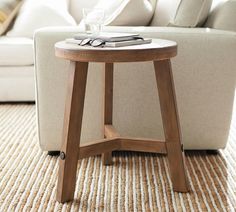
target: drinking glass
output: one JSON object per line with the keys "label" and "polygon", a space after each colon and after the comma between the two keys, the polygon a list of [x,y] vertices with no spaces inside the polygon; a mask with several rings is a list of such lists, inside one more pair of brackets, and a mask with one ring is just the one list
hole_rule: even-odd
{"label": "drinking glass", "polygon": [[103,9],[95,8],[91,9],[87,8],[84,8],[83,11],[83,17],[85,28],[86,33],[91,34],[99,34],[100,30],[101,31],[103,23],[104,23],[105,13]]}

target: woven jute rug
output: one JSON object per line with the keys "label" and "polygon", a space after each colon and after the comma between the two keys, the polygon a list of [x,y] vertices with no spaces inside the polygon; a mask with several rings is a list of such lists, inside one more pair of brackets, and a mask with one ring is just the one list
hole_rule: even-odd
{"label": "woven jute rug", "polygon": [[190,182],[191,192],[186,194],[176,193],[172,191],[170,178],[167,165],[166,157],[155,154],[125,153],[115,153],[114,156],[115,165],[106,167],[102,165],[100,156],[88,158],[78,161],[78,176],[74,201],[66,204],[59,204],[55,200],[58,166],[58,158],[49,156],[41,151],[37,139],[37,135],[35,109],[35,105],[0,105],[0,212],[11,211],[85,211],[168,211],[236,211],[236,128],[232,127],[228,145],[225,150],[221,150],[218,155],[208,155],[200,151],[190,152],[186,152],[186,159],[187,171]]}

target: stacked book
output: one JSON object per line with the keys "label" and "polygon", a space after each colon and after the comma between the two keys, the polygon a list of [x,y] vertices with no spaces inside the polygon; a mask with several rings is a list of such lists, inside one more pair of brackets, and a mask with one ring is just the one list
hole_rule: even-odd
{"label": "stacked book", "polygon": [[88,45],[96,47],[121,47],[135,45],[147,44],[152,42],[152,40],[150,39],[144,38],[139,35],[140,34],[122,33],[102,32],[97,35],[82,33],[77,34],[72,38],[65,39],[67,43],[71,43],[79,45],[84,46]]}

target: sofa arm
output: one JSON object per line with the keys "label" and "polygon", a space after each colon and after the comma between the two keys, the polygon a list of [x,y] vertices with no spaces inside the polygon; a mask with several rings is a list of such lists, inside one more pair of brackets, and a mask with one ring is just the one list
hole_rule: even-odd
{"label": "sofa arm", "polygon": [[[180,116],[180,123],[182,127],[183,141],[186,149],[206,149],[223,148],[227,143],[232,115],[236,84],[236,32],[227,31],[205,28],[186,28],[164,27],[108,27],[106,31],[129,32],[138,33],[146,37],[168,39],[178,42],[178,53],[176,57],[172,59],[173,71],[177,96],[178,105]],[[119,86],[120,92],[130,95],[127,91],[127,86]],[[117,123],[117,126],[121,127],[121,123]],[[152,104],[152,102],[146,102],[146,104]],[[123,106],[118,104],[117,108]],[[126,113],[131,114],[132,110]],[[143,74],[143,79],[146,77]]]}
{"label": "sofa arm", "polygon": [[[63,113],[65,105],[67,82],[69,62],[56,57],[55,54],[54,46],[56,42],[63,40],[72,36],[79,31],[77,27],[52,27],[44,28],[37,31],[34,36],[35,64],[36,88],[37,121],[38,127],[39,142],[42,150],[52,151],[60,149],[60,145],[63,125]],[[102,91],[103,73],[100,69],[103,67],[100,64],[94,74],[88,74],[87,88],[93,92],[85,96],[85,105],[82,129],[82,136],[81,140],[84,141],[102,138],[103,136],[102,113],[101,115],[102,107]],[[86,105],[93,105],[88,111]],[[94,64],[90,64],[90,69]]]}
{"label": "sofa arm", "polygon": [[[135,32],[147,37],[168,39],[178,41],[178,55],[172,60],[175,85],[184,143],[186,149],[214,149],[223,148],[226,144],[231,120],[236,81],[235,61],[236,55],[236,33],[205,28],[196,28],[192,29],[168,27],[105,27],[104,31],[129,32]],[[80,30],[74,27],[43,28],[35,33],[35,55],[37,98],[37,107],[40,142],[43,150],[59,150],[62,131],[62,123],[66,92],[67,69],[69,63],[54,56],[54,44],[58,41],[70,37]],[[116,64],[115,68],[121,70],[132,69],[132,72],[122,71],[115,72],[114,103],[114,124],[122,135],[128,134],[133,136],[159,138],[161,127],[160,115],[152,115],[158,113],[158,102],[154,98],[156,87],[153,73],[145,71],[153,68],[149,62],[139,64]],[[85,108],[82,129],[82,142],[96,138],[102,138],[103,128],[102,122],[103,80],[102,64],[91,64],[89,68],[88,91],[85,98]],[[133,109],[133,105],[137,106],[139,112]],[[121,80],[126,78],[126,84]],[[129,117],[125,122],[123,117]],[[129,105],[130,99],[132,95],[132,101]]]}

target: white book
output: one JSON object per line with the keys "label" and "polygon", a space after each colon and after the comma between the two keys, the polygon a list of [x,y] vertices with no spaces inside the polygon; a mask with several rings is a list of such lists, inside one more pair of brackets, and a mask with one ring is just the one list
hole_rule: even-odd
{"label": "white book", "polygon": [[[109,47],[122,47],[135,45],[148,44],[152,42],[152,39],[144,38],[146,39],[140,39],[125,41],[111,42],[107,42],[102,46]],[[80,44],[82,40],[78,40],[73,38],[69,38],[65,40],[68,43],[76,44],[78,45]]]}
{"label": "white book", "polygon": [[97,35],[83,33],[79,33],[74,35],[74,39],[82,40],[87,38],[96,39],[100,39],[104,41],[114,42],[117,41],[124,41],[131,40],[135,38],[140,37],[139,34],[129,33],[121,33],[105,32],[101,32]]}

